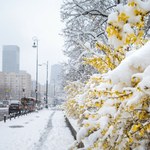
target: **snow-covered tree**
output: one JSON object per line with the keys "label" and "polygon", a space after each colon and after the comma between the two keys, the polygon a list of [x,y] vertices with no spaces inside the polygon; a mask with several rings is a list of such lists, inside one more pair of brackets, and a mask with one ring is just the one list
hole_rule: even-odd
{"label": "snow-covered tree", "polygon": [[[96,72],[97,71],[93,68],[88,66],[82,63],[83,61],[82,57],[89,55],[91,55],[91,49],[95,48],[95,42],[99,39],[105,41],[106,39],[105,26],[106,28],[107,18],[109,13],[113,8],[119,1],[114,1],[114,0],[107,2],[109,1],[95,0],[66,0],[62,6],[61,13],[62,19],[65,23],[65,28],[63,32],[63,34],[65,38],[65,48],[64,53],[69,57],[68,68],[68,73],[71,74],[73,73],[75,77],[76,76],[74,81],[79,80],[83,81],[87,79],[91,74]],[[86,47],[86,46],[88,42],[88,47]],[[65,76],[69,77],[68,75]]]}
{"label": "snow-covered tree", "polygon": [[[109,32],[112,32],[114,26],[115,28],[115,33],[113,34],[118,34],[117,31],[117,27],[119,31],[120,26],[121,28],[121,24],[120,22],[127,20],[127,18],[123,18],[124,13],[120,13],[119,20],[116,22],[119,22],[118,26],[115,26],[115,22],[112,26],[111,23],[110,17],[108,18],[108,14],[112,11],[113,11],[115,6],[118,4],[122,3],[126,4],[127,1],[117,0],[106,1],[100,0],[65,0],[63,5],[62,6],[61,13],[62,19],[65,23],[66,26],[64,30],[64,35],[66,39],[65,42],[65,48],[64,52],[70,59],[68,63],[68,69],[70,73],[68,74],[72,74],[76,75],[76,79],[83,80],[87,79],[87,75],[89,75],[89,72],[94,72],[96,71],[91,68],[85,67],[82,62],[83,59],[78,59],[83,57],[84,56],[86,57],[89,52],[85,46],[88,42],[89,44],[90,49],[95,49],[95,43],[98,41],[103,41],[104,44],[107,44],[107,34],[110,41],[111,39]],[[149,22],[149,18],[147,17],[147,21],[144,31],[145,29],[145,35],[149,36],[149,31],[150,27]],[[114,54],[115,59],[116,59],[116,55],[119,55],[118,59],[119,63],[124,57],[122,54],[122,52],[118,54],[118,52],[113,52]],[[108,22],[106,21],[109,20],[110,24],[107,27],[107,32],[105,32],[106,26]],[[112,70],[116,65],[112,63],[111,62],[112,68],[111,66]],[[82,77],[79,73],[81,69],[83,73]],[[140,16],[137,14],[141,12],[136,12],[134,16]],[[121,34],[115,36],[117,36],[117,38],[121,38]],[[95,59],[97,59],[97,54],[94,53]],[[142,36],[142,32],[141,31],[138,36]],[[110,63],[109,59],[105,60]],[[118,44],[117,42],[111,41],[113,44],[113,42]],[[109,50],[114,51],[114,48]],[[113,14],[113,16],[117,15],[118,14]],[[117,8],[121,10],[121,7]],[[101,51],[97,52],[101,54]],[[132,20],[130,16],[130,21]],[[94,63],[94,69],[95,67],[96,63],[95,65]],[[75,67],[69,67],[71,66],[69,65],[73,66]],[[86,68],[87,69],[82,69],[82,68]],[[127,40],[129,40],[129,36]],[[91,51],[90,51],[90,55],[91,55]],[[105,53],[104,50],[103,53]],[[139,17],[134,17],[137,18]],[[134,35],[129,35],[132,36]],[[125,41],[128,42],[130,41]]]}

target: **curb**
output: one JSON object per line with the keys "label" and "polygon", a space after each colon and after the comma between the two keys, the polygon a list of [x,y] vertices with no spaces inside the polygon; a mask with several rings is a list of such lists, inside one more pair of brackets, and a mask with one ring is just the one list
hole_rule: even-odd
{"label": "curb", "polygon": [[[77,132],[76,131],[71,124],[68,118],[65,116],[65,120],[67,125],[71,132],[71,133],[75,140],[77,139],[76,136],[77,136]],[[85,145],[81,142],[78,144],[78,148],[83,148],[84,146]]]}

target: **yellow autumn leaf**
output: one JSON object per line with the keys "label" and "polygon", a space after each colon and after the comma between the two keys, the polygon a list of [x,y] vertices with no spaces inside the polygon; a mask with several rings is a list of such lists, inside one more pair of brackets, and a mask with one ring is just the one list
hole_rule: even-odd
{"label": "yellow autumn leaf", "polygon": [[123,12],[119,14],[118,17],[118,21],[120,21],[127,22],[127,21],[129,17],[130,16],[125,15],[127,14]]}
{"label": "yellow autumn leaf", "polygon": [[82,105],[78,106],[82,109],[85,107]]}
{"label": "yellow autumn leaf", "polygon": [[133,138],[132,137],[128,137],[130,138],[128,139],[130,144],[133,143]]}
{"label": "yellow autumn leaf", "polygon": [[88,123],[84,124],[84,127],[89,127],[90,125],[91,124]]}
{"label": "yellow autumn leaf", "polygon": [[141,129],[139,132],[140,137],[141,136],[144,136],[145,131],[143,130],[145,129]]}
{"label": "yellow autumn leaf", "polygon": [[133,125],[131,129],[131,131],[135,132],[140,129],[141,125],[139,124],[135,125]]}
{"label": "yellow autumn leaf", "polygon": [[132,1],[133,2],[128,3],[128,6],[132,6],[133,7],[137,5],[136,2]]}

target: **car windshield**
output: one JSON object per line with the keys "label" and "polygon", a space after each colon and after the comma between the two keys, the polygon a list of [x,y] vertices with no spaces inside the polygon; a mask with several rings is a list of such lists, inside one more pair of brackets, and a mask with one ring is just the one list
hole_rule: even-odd
{"label": "car windshield", "polygon": [[11,106],[16,105],[20,105],[18,104],[11,104]]}

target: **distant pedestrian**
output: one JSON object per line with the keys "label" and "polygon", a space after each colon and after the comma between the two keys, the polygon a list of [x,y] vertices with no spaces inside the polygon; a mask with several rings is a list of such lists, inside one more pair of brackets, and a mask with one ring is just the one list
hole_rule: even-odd
{"label": "distant pedestrian", "polygon": [[6,122],[6,115],[4,115],[4,122]]}

